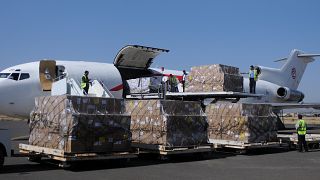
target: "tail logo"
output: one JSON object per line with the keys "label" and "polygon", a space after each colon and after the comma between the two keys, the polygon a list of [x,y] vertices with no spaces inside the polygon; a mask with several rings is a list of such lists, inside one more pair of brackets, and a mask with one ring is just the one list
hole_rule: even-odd
{"label": "tail logo", "polygon": [[292,79],[296,79],[296,68],[294,66],[291,71],[291,73]]}

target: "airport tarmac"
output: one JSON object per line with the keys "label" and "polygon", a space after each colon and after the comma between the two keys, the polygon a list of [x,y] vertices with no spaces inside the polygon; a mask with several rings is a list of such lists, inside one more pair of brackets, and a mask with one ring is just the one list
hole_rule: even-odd
{"label": "airport tarmac", "polygon": [[[219,152],[206,159],[202,159],[197,156],[189,157],[188,156],[174,157],[170,160],[160,161],[156,157],[150,156],[132,160],[126,164],[119,164],[112,162],[103,161],[89,162],[82,163],[73,168],[65,170],[58,167],[50,161],[46,161],[41,164],[29,162],[25,157],[14,157],[6,159],[5,166],[2,172],[0,172],[0,179],[9,179],[11,180],[22,179],[26,180],[31,179],[44,179],[48,180],[53,179],[93,179],[97,180],[101,179],[105,180],[110,179],[140,179],[138,180],[165,179],[185,180],[192,179],[217,179],[221,180],[226,179],[266,180],[281,179],[300,180],[302,179],[315,180],[320,178],[320,151],[314,151],[306,153],[299,153],[295,151],[287,151],[284,149],[268,149],[262,150],[249,151],[249,153],[244,155],[239,155],[232,153]],[[27,124],[23,121],[0,121],[0,128],[11,128],[13,137],[26,135],[28,132]],[[15,142],[14,145],[19,142]]]}

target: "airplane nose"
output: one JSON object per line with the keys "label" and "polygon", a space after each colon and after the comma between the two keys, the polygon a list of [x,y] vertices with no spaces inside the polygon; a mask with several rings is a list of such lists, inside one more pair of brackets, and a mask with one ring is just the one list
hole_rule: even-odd
{"label": "airplane nose", "polygon": [[14,114],[11,113],[18,111],[17,110],[17,103],[19,102],[19,98],[24,95],[20,93],[19,86],[17,86],[13,80],[2,78],[0,78],[0,114],[5,115],[13,116]]}
{"label": "airplane nose", "polygon": [[8,91],[6,87],[6,83],[4,78],[3,80],[1,77],[0,82],[0,114],[8,114],[6,113],[8,110],[8,95],[10,95],[6,92]]}
{"label": "airplane nose", "polygon": [[1,78],[0,79],[0,114],[17,117],[24,118],[29,118],[30,114],[30,113],[34,107],[34,99],[36,96],[43,95],[48,95],[41,92],[43,91],[39,91],[39,85],[38,81],[33,81],[33,79],[28,79],[16,81],[11,79]]}
{"label": "airplane nose", "polygon": [[6,97],[7,95],[5,86],[5,82],[3,78],[0,78],[0,114],[7,114],[5,113],[7,109],[8,108],[6,104],[7,104],[6,101],[7,98]]}

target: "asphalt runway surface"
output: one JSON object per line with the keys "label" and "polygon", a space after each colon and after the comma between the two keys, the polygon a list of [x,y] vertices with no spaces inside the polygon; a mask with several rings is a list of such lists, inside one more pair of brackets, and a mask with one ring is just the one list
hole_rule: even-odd
{"label": "asphalt runway surface", "polygon": [[[125,164],[115,161],[100,161],[82,162],[69,169],[65,169],[59,168],[52,160],[44,160],[41,164],[29,162],[25,157],[12,157],[6,159],[4,168],[0,173],[0,180],[20,180],[37,179],[46,180],[57,179],[61,180],[66,179],[76,180],[83,179],[102,180],[128,179],[151,180],[164,179],[187,180],[195,179],[199,180],[204,179],[217,179],[222,180],[226,179],[265,180],[282,179],[299,180],[303,179],[312,180],[320,180],[320,151],[314,151],[305,153],[301,153],[280,148],[274,148],[272,149],[262,149],[249,151],[247,154],[240,155],[232,152],[214,152],[211,157],[202,158],[198,155],[188,156],[176,156],[172,157],[168,160],[160,160],[155,156],[144,156],[137,159],[133,159]],[[0,128],[10,128],[12,131],[12,137],[27,135],[28,131],[26,122],[16,122],[0,121]],[[13,150],[18,148],[14,146],[21,142],[13,142]]]}

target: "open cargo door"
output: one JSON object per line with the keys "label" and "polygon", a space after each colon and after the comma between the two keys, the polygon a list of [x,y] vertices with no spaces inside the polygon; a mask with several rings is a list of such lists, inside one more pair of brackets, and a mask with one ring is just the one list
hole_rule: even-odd
{"label": "open cargo door", "polygon": [[118,69],[120,72],[124,80],[137,78],[140,77],[153,76],[155,72],[154,70],[148,69],[153,62],[154,58],[163,52],[169,52],[169,50],[157,48],[143,46],[135,45],[129,45],[124,47],[118,52],[118,53],[116,57],[115,56],[114,64]]}
{"label": "open cargo door", "polygon": [[43,91],[51,91],[52,87],[53,80],[56,78],[56,61],[52,60],[41,60],[40,62],[39,69],[40,83]]}

